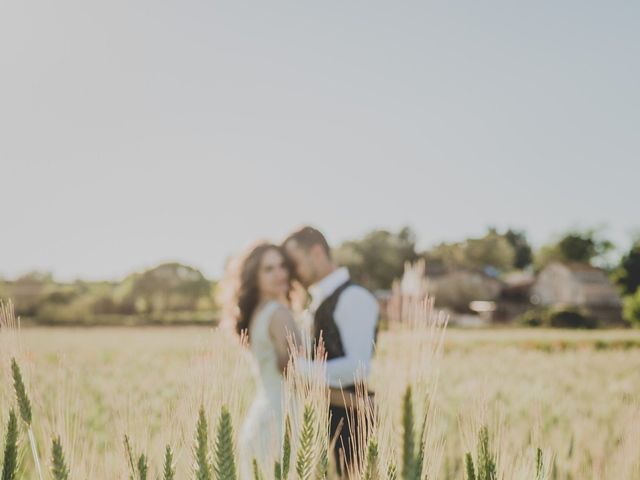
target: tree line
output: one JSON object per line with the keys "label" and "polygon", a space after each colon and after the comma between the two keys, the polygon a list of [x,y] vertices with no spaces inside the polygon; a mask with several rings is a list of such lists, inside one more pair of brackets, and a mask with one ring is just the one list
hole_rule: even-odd
{"label": "tree line", "polygon": [[348,266],[354,278],[372,290],[385,290],[391,287],[393,280],[401,276],[405,263],[425,259],[428,271],[447,271],[463,269],[478,270],[498,278],[509,272],[524,270],[536,273],[552,262],[584,264],[602,268],[616,285],[624,302],[624,316],[627,321],[640,326],[640,237],[635,240],[629,250],[625,252],[617,262],[611,262],[610,257],[616,246],[597,229],[571,230],[537,249],[533,248],[524,231],[510,228],[500,232],[495,228],[489,228],[484,235],[455,242],[444,242],[422,251],[418,249],[416,235],[411,228],[405,227],[396,232],[385,230],[375,230],[358,239],[345,242],[335,249],[334,254],[338,263]]}
{"label": "tree line", "polygon": [[[640,237],[615,263],[610,261],[610,254],[616,247],[596,229],[570,231],[537,249],[533,248],[524,231],[510,228],[503,231],[490,227],[483,235],[458,241],[441,243],[424,250],[419,250],[416,234],[409,226],[396,231],[380,229],[371,231],[361,237],[346,241],[332,249],[336,262],[349,268],[354,279],[374,291],[390,289],[393,281],[402,275],[405,263],[425,259],[429,271],[447,271],[459,269],[479,270],[498,279],[507,272],[522,270],[538,272],[551,262],[581,263],[603,267],[618,287],[625,303],[625,317],[630,321],[640,323]],[[118,282],[88,282],[58,283],[50,273],[32,272],[14,280],[0,280],[0,298],[12,298],[19,315],[43,323],[91,324],[100,323],[141,323],[210,322],[216,319],[220,308],[215,302],[216,280],[207,279],[197,268],[177,263],[165,263],[145,271],[131,274]]]}

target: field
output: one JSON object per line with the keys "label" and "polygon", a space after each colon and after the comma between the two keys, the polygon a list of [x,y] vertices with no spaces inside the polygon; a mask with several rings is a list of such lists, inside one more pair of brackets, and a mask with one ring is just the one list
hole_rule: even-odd
{"label": "field", "polygon": [[[504,473],[519,471],[510,462],[520,461],[540,447],[545,455],[551,479],[638,479],[640,420],[640,331],[631,331],[469,330],[448,330],[443,357],[437,364],[438,388],[435,397],[437,407],[432,420],[433,435],[444,439],[443,457],[438,467],[438,478],[463,479],[464,452],[476,448],[472,436],[480,423],[487,424]],[[252,397],[253,382],[236,344],[203,327],[169,327],[165,328],[95,328],[91,329],[37,328],[23,329],[21,334],[23,367],[34,406],[34,428],[41,442],[42,457],[48,457],[48,440],[53,432],[61,433],[68,446],[68,459],[76,478],[110,479],[127,478],[122,436],[128,433],[136,451],[144,451],[150,457],[152,479],[161,468],[164,444],[173,445],[178,470],[188,472],[192,465],[193,434],[199,402],[212,411],[216,401],[231,404],[233,416],[238,422]],[[388,372],[393,370],[398,351],[407,347],[399,334],[382,332],[371,383],[376,391],[383,391],[394,383]],[[3,387],[0,409],[4,425],[12,392]],[[392,392],[400,401],[403,391]]]}

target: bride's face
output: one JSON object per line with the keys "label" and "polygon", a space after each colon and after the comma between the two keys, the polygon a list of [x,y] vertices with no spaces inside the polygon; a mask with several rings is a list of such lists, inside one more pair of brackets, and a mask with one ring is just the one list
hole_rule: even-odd
{"label": "bride's face", "polygon": [[258,273],[258,287],[262,297],[275,298],[280,298],[286,295],[290,287],[289,278],[289,272],[286,266],[284,257],[276,250],[272,249],[264,253]]}

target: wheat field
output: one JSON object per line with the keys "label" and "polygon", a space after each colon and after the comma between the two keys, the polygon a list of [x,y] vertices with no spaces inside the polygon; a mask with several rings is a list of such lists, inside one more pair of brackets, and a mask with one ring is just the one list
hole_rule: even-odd
{"label": "wheat field", "polygon": [[[640,331],[604,331],[582,332],[516,329],[475,331],[448,329],[442,358],[432,357],[432,365],[406,365],[420,356],[411,356],[411,340],[402,332],[381,332],[371,380],[373,389],[388,397],[391,410],[400,412],[403,392],[397,373],[415,367],[418,376],[429,370],[428,394],[435,404],[430,421],[431,450],[436,458],[432,478],[465,479],[464,454],[477,448],[475,436],[481,425],[487,425],[502,478],[530,478],[526,464],[534,461],[537,447],[545,454],[545,478],[570,479],[639,479],[640,409]],[[193,443],[199,406],[203,405],[214,425],[221,406],[228,405],[233,421],[239,423],[251,400],[254,386],[242,347],[212,329],[196,327],[175,328],[97,328],[91,329],[37,328],[23,329],[19,338],[21,364],[34,412],[33,425],[41,454],[44,473],[49,472],[49,438],[59,433],[73,478],[113,479],[130,477],[122,438],[127,434],[134,453],[144,452],[149,462],[149,478],[160,478],[166,444],[172,447],[178,478],[193,478]],[[14,402],[10,381],[5,378],[0,405],[3,430],[8,418],[8,406]],[[390,428],[379,443],[402,444],[402,438]],[[23,445],[24,471],[34,472],[27,447]],[[1,360],[7,362],[6,348]]]}

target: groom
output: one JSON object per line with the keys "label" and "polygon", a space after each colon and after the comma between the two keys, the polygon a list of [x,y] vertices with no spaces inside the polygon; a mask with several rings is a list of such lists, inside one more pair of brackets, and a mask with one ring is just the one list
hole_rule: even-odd
{"label": "groom", "polygon": [[350,414],[356,417],[351,401],[358,380],[366,380],[370,369],[379,314],[379,308],[376,299],[369,291],[353,282],[346,267],[337,267],[331,257],[330,248],[323,234],[313,227],[306,226],[290,234],[284,242],[283,247],[294,266],[297,278],[309,292],[312,298],[310,309],[313,315],[313,335],[316,342],[322,336],[327,356],[327,382],[330,389],[331,438],[337,437],[334,453],[339,472],[343,472],[342,464],[349,466],[360,448],[357,444],[353,449],[349,426],[355,427]]}

